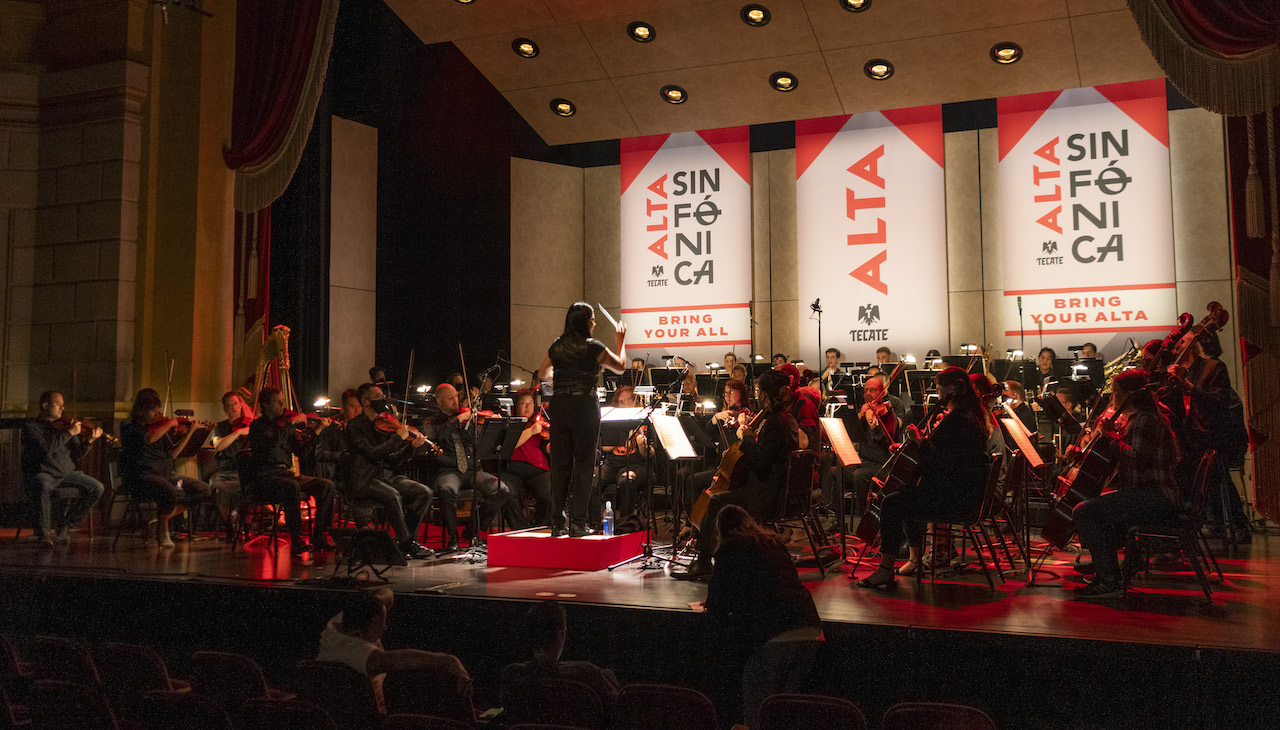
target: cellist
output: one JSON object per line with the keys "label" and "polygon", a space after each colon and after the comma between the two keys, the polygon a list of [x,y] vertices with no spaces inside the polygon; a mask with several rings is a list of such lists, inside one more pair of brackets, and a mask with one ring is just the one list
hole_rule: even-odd
{"label": "cellist", "polygon": [[712,571],[712,560],[718,541],[714,527],[718,513],[727,505],[735,504],[745,508],[756,520],[765,520],[777,513],[783,493],[788,453],[798,448],[799,430],[795,420],[785,405],[790,386],[786,375],[776,370],[763,372],[756,380],[757,400],[761,410],[754,429],[741,416],[738,434],[741,441],[741,464],[745,465],[745,478],[742,484],[730,484],[728,489],[712,494],[699,528],[698,557],[685,572],[672,574],[679,579],[696,580],[708,578]]}

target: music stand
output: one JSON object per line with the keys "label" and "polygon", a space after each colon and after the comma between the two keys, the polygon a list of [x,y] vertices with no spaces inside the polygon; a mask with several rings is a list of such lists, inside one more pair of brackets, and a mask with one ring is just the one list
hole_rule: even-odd
{"label": "music stand", "polygon": [[[652,426],[650,432],[656,437],[650,440],[650,449],[647,457],[651,478],[654,472],[653,465],[657,448],[663,449],[670,461],[692,460],[699,457],[685,433],[679,417],[656,413],[650,408],[646,419]],[[638,569],[643,570],[662,567],[659,565],[651,565],[649,560],[678,564],[671,558],[655,555],[653,545],[653,524],[654,520],[653,499],[653,489],[651,484],[648,494],[648,518],[646,522],[646,537],[641,554],[609,566],[610,571],[638,560],[642,561]]]}
{"label": "music stand", "polygon": [[[203,446],[208,439],[214,427],[193,427],[194,430],[190,439],[182,451],[173,458],[189,458],[195,456]],[[175,437],[180,440],[183,437]]]}
{"label": "music stand", "polygon": [[360,528],[355,529],[334,527],[330,531],[340,551],[341,559],[335,563],[334,577],[345,561],[347,567],[346,574],[349,577],[363,568],[369,568],[378,579],[384,583],[391,582],[383,575],[393,566],[408,566],[406,556],[387,531],[378,529]]}
{"label": "music stand", "polygon": [[844,467],[861,465],[861,461],[846,430],[843,419],[836,417],[819,419],[822,430],[826,434],[829,446],[838,458],[840,467],[837,471],[837,515],[840,525],[841,547],[841,560],[847,560],[847,528],[844,504],[845,500],[843,481]]}
{"label": "music stand", "polygon": [[[474,457],[470,464],[470,487],[472,491],[471,510],[471,520],[472,539],[468,549],[454,555],[455,558],[464,558],[474,564],[487,558],[487,546],[480,544],[480,515],[482,502],[487,500],[488,496],[481,493],[478,487],[478,475],[482,461],[500,459],[499,448],[508,429],[509,419],[501,417],[488,417],[483,424],[478,423],[478,418],[469,419],[474,441]],[[498,491],[502,488],[499,471]]]}

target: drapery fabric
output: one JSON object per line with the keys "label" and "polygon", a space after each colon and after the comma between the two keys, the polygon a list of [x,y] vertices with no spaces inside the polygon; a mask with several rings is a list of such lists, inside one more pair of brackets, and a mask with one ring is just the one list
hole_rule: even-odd
{"label": "drapery fabric", "polygon": [[236,171],[235,209],[253,214],[271,204],[288,185],[304,149],[326,73],[338,8],[338,0],[237,0],[236,56],[230,145],[223,149],[226,165]]}
{"label": "drapery fabric", "polygon": [[1273,0],[1127,0],[1129,8],[1147,45],[1170,80],[1189,100],[1202,107],[1229,116],[1257,114],[1280,105],[1280,4]]}

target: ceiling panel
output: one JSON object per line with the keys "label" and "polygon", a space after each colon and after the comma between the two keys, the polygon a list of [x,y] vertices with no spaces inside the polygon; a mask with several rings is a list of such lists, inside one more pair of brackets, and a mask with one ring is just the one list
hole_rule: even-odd
{"label": "ceiling panel", "polygon": [[821,48],[826,50],[955,33],[1067,17],[1066,0],[915,0],[911,2],[890,2],[874,0],[868,10],[854,14],[843,9],[837,0],[803,0]]}
{"label": "ceiling panel", "polygon": [[[841,107],[821,54],[810,53],[775,59],[762,59],[724,65],[629,77],[613,80],[642,135],[775,122],[841,114]],[[794,91],[784,93],[774,90],[768,83],[769,75],[780,70],[790,71],[800,80]],[[688,92],[688,101],[679,105],[668,104],[661,97],[659,91],[667,82],[679,85]]]}
{"label": "ceiling panel", "polygon": [[[500,92],[606,78],[605,72],[578,25],[572,24],[459,40],[454,43]],[[527,37],[538,45],[540,52],[535,58],[523,58],[512,50],[512,40],[518,37]]]}
{"label": "ceiling panel", "polygon": [[[554,145],[637,136],[641,134],[610,80],[599,80],[550,87],[516,90],[503,95],[548,145]],[[555,98],[566,98],[577,106],[577,113],[571,117],[559,117],[550,110],[550,101]]]}
{"label": "ceiling panel", "polygon": [[[1079,85],[1068,21],[1064,19],[1004,28],[829,51],[825,55],[846,113],[980,99],[1075,87]],[[1024,60],[1008,66],[1000,66],[990,60],[989,51],[993,43],[1010,39],[1024,48]],[[889,80],[872,81],[861,71],[865,62],[875,57],[893,62],[895,73]]]}
{"label": "ceiling panel", "polygon": [[542,0],[480,0],[466,4],[450,0],[385,0],[386,3],[425,44],[429,44],[522,29],[554,25],[556,21]]}
{"label": "ceiling panel", "polygon": [[714,0],[545,0],[546,5],[559,23],[579,23],[613,17],[633,16],[666,8],[685,6],[716,1]]}
{"label": "ceiling panel", "polygon": [[1070,14],[1074,16],[1079,15],[1101,12],[1126,9],[1126,4],[1125,0],[1068,0],[1068,9]]}
{"label": "ceiling panel", "polygon": [[[771,13],[771,21],[763,27],[750,27],[740,19],[740,10],[746,3],[739,0],[722,1],[674,8],[638,16],[626,16],[582,24],[582,28],[609,75],[613,78],[683,68],[692,68],[816,51],[818,47],[801,0],[771,0],[765,3]],[[645,44],[634,41],[626,33],[627,26],[634,20],[644,20],[655,27],[654,40]]]}
{"label": "ceiling panel", "polygon": [[1165,74],[1141,38],[1136,22],[1127,9],[1072,18],[1071,23],[1082,85],[1091,86],[1142,79],[1163,78]]}

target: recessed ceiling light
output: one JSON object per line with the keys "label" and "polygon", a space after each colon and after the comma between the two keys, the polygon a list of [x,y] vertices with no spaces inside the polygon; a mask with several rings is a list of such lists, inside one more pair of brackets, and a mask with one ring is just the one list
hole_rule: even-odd
{"label": "recessed ceiling light", "polygon": [[535,58],[539,53],[539,48],[535,42],[526,38],[517,38],[512,41],[512,50],[518,55],[525,58]]}
{"label": "recessed ceiling light", "polygon": [[641,21],[634,21],[628,25],[627,30],[628,35],[634,40],[638,42],[645,43],[652,41],[656,36],[656,32],[653,26],[648,23]]}
{"label": "recessed ceiling light", "polygon": [[457,3],[462,4],[471,4],[475,1],[473,0],[456,0]]}
{"label": "recessed ceiling light", "polygon": [[874,80],[885,80],[891,77],[894,72],[894,67],[889,61],[882,59],[871,59],[864,66],[864,73],[870,78]]}
{"label": "recessed ceiling light", "polygon": [[871,0],[839,0],[841,7],[847,11],[856,13],[866,11],[871,5]]}
{"label": "recessed ceiling light", "polygon": [[1003,42],[992,46],[990,53],[990,57],[994,62],[1004,65],[1016,63],[1023,57],[1023,50],[1018,44],[1011,42]]}
{"label": "recessed ceiling light", "polygon": [[756,27],[763,26],[769,23],[771,15],[768,9],[761,5],[757,4],[748,4],[743,7],[740,12],[740,16],[745,24]]}
{"label": "recessed ceiling light", "polygon": [[568,100],[561,98],[556,98],[550,101],[550,109],[557,115],[563,117],[568,117],[573,116],[576,112],[576,106]]}
{"label": "recessed ceiling light", "polygon": [[790,72],[780,71],[771,75],[769,81],[770,85],[775,89],[782,92],[788,92],[794,90],[798,84],[798,80],[796,76]]}
{"label": "recessed ceiling light", "polygon": [[684,103],[687,99],[687,93],[682,87],[674,85],[667,85],[661,88],[660,94],[664,101],[673,104],[679,104]]}

